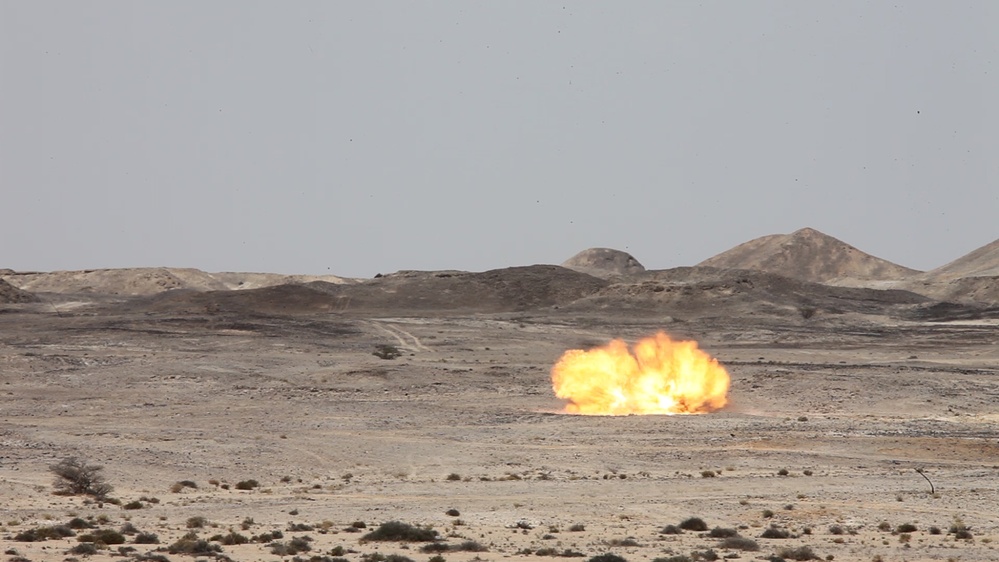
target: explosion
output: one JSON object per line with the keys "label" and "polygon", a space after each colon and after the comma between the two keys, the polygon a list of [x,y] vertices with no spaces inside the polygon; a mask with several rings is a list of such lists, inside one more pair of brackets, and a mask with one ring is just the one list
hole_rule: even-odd
{"label": "explosion", "polygon": [[656,336],[639,340],[631,351],[623,340],[613,340],[606,346],[585,351],[576,349],[566,351],[552,369],[552,384],[557,397],[569,400],[565,413],[593,415],[662,414],[706,413],[725,406],[730,377],[723,366],[699,348],[695,341],[675,341],[661,331]]}

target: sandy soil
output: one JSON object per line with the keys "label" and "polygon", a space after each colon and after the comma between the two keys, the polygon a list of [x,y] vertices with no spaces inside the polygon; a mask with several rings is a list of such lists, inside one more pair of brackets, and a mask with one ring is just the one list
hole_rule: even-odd
{"label": "sandy soil", "polygon": [[[833,320],[689,315],[683,319],[625,314],[608,309],[586,313],[552,310],[515,313],[427,315],[332,311],[286,314],[164,311],[160,308],[64,300],[65,306],[5,304],[0,321],[0,539],[7,559],[65,560],[77,537],[22,543],[17,534],[81,517],[115,530],[128,523],[143,532],[156,534],[160,543],[112,545],[87,558],[96,561],[155,553],[176,561],[192,557],[160,551],[193,530],[201,539],[236,532],[249,538],[280,529],[285,545],[295,536],[312,538],[301,558],[341,555],[352,562],[374,561],[373,553],[400,554],[421,562],[435,555],[412,543],[362,541],[365,532],[392,519],[432,527],[452,546],[476,540],[485,552],[445,551],[445,560],[552,560],[551,553],[617,554],[632,562],[677,556],[758,560],[807,545],[822,560],[999,560],[999,489],[999,324],[994,320],[931,323],[847,314]],[[549,369],[564,350],[649,335],[662,328],[676,337],[695,338],[727,367],[733,378],[729,407],[715,414],[690,416],[585,417],[563,415],[550,387]],[[54,496],[49,466],[73,454],[101,465],[122,504],[142,500],[139,510],[78,496]],[[757,552],[727,548],[704,532],[660,533],[692,516],[756,541]],[[222,546],[222,555],[235,560],[279,560],[267,543]],[[386,361],[372,354],[378,344],[396,345],[404,356]],[[971,529],[972,539],[959,539],[948,532],[958,519]],[[770,526],[789,531],[789,539],[761,538]],[[259,480],[256,490],[235,490],[238,481]],[[187,479],[198,486],[171,492],[173,484]],[[203,529],[187,527],[196,516],[207,520]],[[906,522],[917,530],[896,532]]]}

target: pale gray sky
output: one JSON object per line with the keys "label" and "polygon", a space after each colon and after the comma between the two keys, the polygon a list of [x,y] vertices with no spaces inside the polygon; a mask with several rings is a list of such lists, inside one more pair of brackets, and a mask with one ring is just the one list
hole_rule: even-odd
{"label": "pale gray sky", "polygon": [[0,266],[23,270],[153,266],[366,276],[403,269],[483,269],[561,261],[590,246],[626,249],[650,269],[690,265],[754,237],[811,226],[885,259],[922,270],[939,266],[999,236],[999,2],[296,2],[0,2]]}

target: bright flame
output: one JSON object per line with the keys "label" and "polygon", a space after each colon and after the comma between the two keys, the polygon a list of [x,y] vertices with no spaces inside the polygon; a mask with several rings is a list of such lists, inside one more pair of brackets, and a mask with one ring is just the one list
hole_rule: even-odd
{"label": "bright flame", "polygon": [[661,331],[654,337],[642,339],[630,350],[623,340],[613,340],[606,346],[589,350],[567,350],[552,370],[553,388],[557,397],[569,400],[566,413],[601,415],[705,413],[721,408],[726,404],[730,378],[726,370],[692,341],[674,341]]}

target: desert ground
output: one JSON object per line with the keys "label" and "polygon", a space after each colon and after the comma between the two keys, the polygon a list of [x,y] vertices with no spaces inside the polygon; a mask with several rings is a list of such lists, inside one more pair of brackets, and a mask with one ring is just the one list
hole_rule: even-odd
{"label": "desert ground", "polygon": [[[999,559],[999,319],[995,302],[947,302],[916,292],[827,285],[746,269],[687,268],[596,276],[553,265],[484,272],[401,272],[370,280],[305,280],[248,288],[171,288],[130,293],[66,281],[65,292],[54,279],[8,272],[3,278],[32,298],[11,298],[0,306],[0,538],[5,560],[323,560],[424,562],[438,555],[449,562],[511,559],[529,562],[612,553],[627,560],[797,559],[910,561]],[[551,368],[566,349],[590,349],[617,337],[630,342],[659,331],[695,341],[725,367],[732,378],[728,406],[706,415],[568,416],[552,389]],[[57,494],[50,467],[70,456],[98,465],[114,491],[105,498]],[[438,532],[438,541],[378,541],[365,535],[391,520]],[[67,525],[76,518],[74,535],[30,541],[31,531]],[[124,531],[122,544],[87,543],[85,536],[103,529]],[[395,359],[375,355],[384,349],[399,350]]]}

